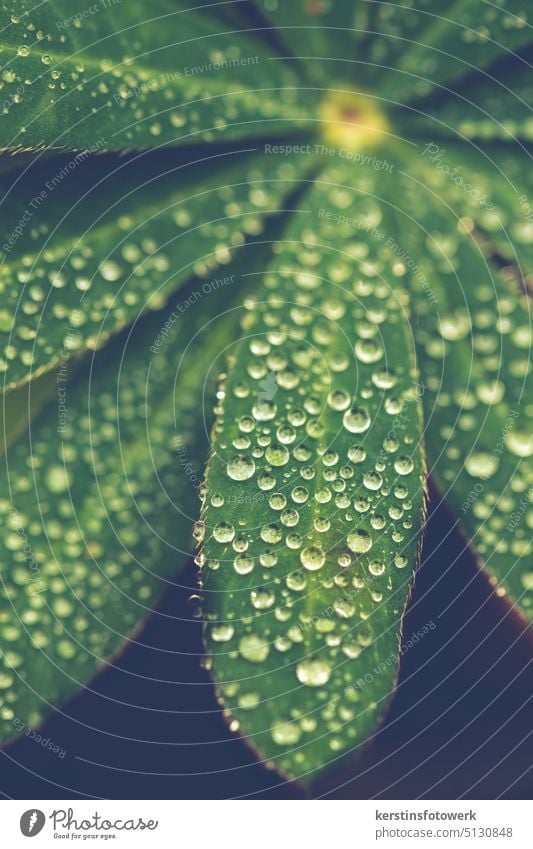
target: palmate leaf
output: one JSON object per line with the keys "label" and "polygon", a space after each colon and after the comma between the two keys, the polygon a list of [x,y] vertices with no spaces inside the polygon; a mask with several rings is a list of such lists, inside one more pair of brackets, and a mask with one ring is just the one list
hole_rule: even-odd
{"label": "palmate leaf", "polygon": [[305,196],[278,249],[279,254],[257,287],[239,340],[230,351],[230,371],[222,389],[207,476],[203,522],[202,575],[207,623],[205,634],[219,696],[248,741],[281,771],[308,783],[358,746],[377,729],[397,675],[401,621],[417,559],[423,504],[423,464],[420,448],[421,420],[407,320],[408,302],[394,270],[395,256],[368,232],[380,221],[379,204],[367,194],[375,190],[377,177],[357,177],[353,167],[328,167]]}
{"label": "palmate leaf", "polygon": [[[169,292],[193,274],[207,274],[229,261],[232,252],[249,235],[261,232],[266,217],[279,209],[308,164],[303,157],[261,156],[235,152],[195,163],[163,166],[143,162],[141,175],[137,159],[112,167],[102,162],[100,171],[84,159],[73,166],[79,173],[68,179],[74,160],[47,163],[46,169],[31,169],[23,180],[17,180],[5,204],[3,239],[4,262],[0,267],[0,351],[4,390],[38,375],[72,354],[100,346],[144,309],[160,306]],[[42,202],[32,202],[43,191]]]}
{"label": "palmate leaf", "polygon": [[531,564],[533,453],[531,423],[533,388],[531,369],[531,309],[514,284],[482,252],[481,247],[469,233],[471,221],[447,207],[447,186],[441,186],[442,198],[425,187],[429,182],[428,165],[422,183],[415,177],[421,163],[415,161],[404,173],[395,175],[393,193],[403,261],[409,269],[412,295],[416,309],[414,328],[420,368],[425,390],[426,440],[429,467],[444,497],[462,524],[473,550],[490,577],[498,595],[504,595],[529,619],[533,613],[533,574]]}
{"label": "palmate leaf", "polygon": [[56,396],[8,451],[1,474],[0,529],[0,743],[17,736],[22,723],[35,727],[52,707],[57,707],[87,682],[144,619],[160,593],[170,584],[190,546],[192,524],[207,446],[210,422],[200,423],[197,416],[204,405],[208,417],[215,397],[213,364],[234,337],[242,267],[232,263],[224,277],[194,281],[172,296],[166,309],[150,315],[112,342],[69,386],[62,368],[56,374]]}
{"label": "palmate leaf", "polygon": [[[531,272],[531,177],[527,151],[496,146],[494,138],[531,140],[526,50],[533,32],[523,0],[368,2],[257,0],[189,11],[184,0],[87,3],[75,0],[0,2],[0,172],[3,181],[0,327],[11,416],[4,419],[7,451],[0,514],[0,732],[4,742],[70,696],[123,644],[177,570],[188,536],[207,434],[212,379],[230,350],[230,374],[221,382],[201,524],[207,647],[219,696],[232,722],[279,771],[310,783],[362,745],[377,730],[396,680],[402,619],[416,564],[423,517],[422,394],[432,472],[496,587],[531,617],[532,480],[530,314],[514,283]],[[388,144],[385,163],[365,154],[307,184],[326,158],[249,157],[256,139],[289,141],[317,127],[339,162],[380,142]],[[482,202],[423,151],[434,135],[445,138],[444,159],[489,199]],[[269,214],[291,204],[296,185],[307,188],[283,240],[278,239]],[[275,261],[253,264],[249,236],[274,241]],[[447,142],[447,121],[452,135],[482,139],[488,160]],[[419,148],[402,166],[396,158],[394,137],[404,134]],[[348,74],[356,90],[372,88],[371,97],[355,97],[335,80]],[[12,153],[24,168],[40,150],[49,161],[12,173]],[[240,288],[249,293],[240,334],[236,322]],[[491,75],[518,94],[505,105]],[[418,381],[410,332],[415,340],[424,383]],[[385,120],[376,104],[398,101]],[[467,115],[457,92],[478,104]],[[91,363],[81,355],[107,342]],[[42,188],[47,191],[38,212],[31,203]],[[84,154],[119,150],[122,159]],[[488,70],[482,84],[474,79],[477,68]],[[132,149],[158,152],[134,158]],[[155,314],[171,291],[169,308]]]}
{"label": "palmate leaf", "polygon": [[368,53],[369,80],[390,100],[405,103],[426,95],[437,86],[442,86],[475,73],[500,57],[533,42],[532,20],[527,8],[521,0],[439,0],[419,0],[414,7],[407,3],[378,2],[373,4],[375,11],[370,27],[372,33],[371,48]]}
{"label": "palmate leaf", "polygon": [[0,129],[1,147],[18,148],[65,147],[96,151],[151,147],[218,138],[223,132],[224,140],[285,132],[287,122],[306,121],[302,107],[297,104],[294,74],[280,62],[269,61],[271,55],[261,44],[241,33],[224,32],[224,25],[176,7],[172,0],[153,0],[148,7],[139,0],[88,4],[83,0],[51,0],[41,3],[19,0],[15,15],[12,3],[3,2],[0,7],[0,60],[3,66],[0,78]]}

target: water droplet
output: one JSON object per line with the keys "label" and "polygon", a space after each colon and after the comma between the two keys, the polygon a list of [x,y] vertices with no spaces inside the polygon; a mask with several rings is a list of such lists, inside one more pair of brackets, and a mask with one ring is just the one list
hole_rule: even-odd
{"label": "water droplet", "polygon": [[278,467],[286,465],[290,457],[289,451],[286,446],[279,444],[272,444],[266,449],[265,456],[268,463],[276,467]]}
{"label": "water droplet", "polygon": [[367,410],[362,407],[354,408],[346,411],[343,417],[343,423],[345,428],[352,433],[361,433],[367,431],[370,425],[371,420]]}
{"label": "water droplet", "polygon": [[234,526],[226,522],[222,522],[214,527],[213,532],[213,536],[216,541],[220,543],[227,543],[232,541],[235,535],[235,531]]}
{"label": "water droplet", "polygon": [[523,457],[530,457],[533,453],[533,432],[528,432],[524,430],[514,429],[507,434],[505,441],[507,447],[510,452],[516,456]]}
{"label": "water droplet", "polygon": [[242,657],[252,663],[262,663],[267,659],[270,650],[267,641],[258,635],[252,634],[242,637],[239,643],[239,651]]}
{"label": "water droplet", "polygon": [[359,463],[363,462],[366,458],[366,451],[360,446],[352,446],[348,451],[348,457],[351,461],[355,463]]}
{"label": "water droplet", "polygon": [[239,555],[234,560],[233,564],[235,572],[240,575],[244,575],[248,574],[252,571],[254,567],[254,563],[253,559]]}
{"label": "water droplet", "polygon": [[379,576],[383,574],[385,570],[385,566],[381,561],[374,560],[369,563],[368,568],[370,573],[374,576]]}
{"label": "water droplet", "polygon": [[362,530],[357,530],[347,535],[347,544],[351,551],[358,554],[367,552],[372,546],[373,542],[369,532]]}
{"label": "water droplet", "polygon": [[275,601],[274,593],[266,589],[260,589],[251,591],[251,598],[252,604],[255,609],[263,610],[272,607]]}
{"label": "water droplet", "polygon": [[413,460],[409,457],[405,456],[402,456],[397,458],[394,462],[394,467],[397,473],[401,475],[407,475],[413,470],[414,466]]}
{"label": "water droplet", "polygon": [[497,457],[486,452],[474,452],[469,455],[465,461],[465,469],[471,476],[483,479],[487,479],[493,476],[497,470],[499,465],[499,461]]}
{"label": "water droplet", "polygon": [[379,490],[383,483],[383,478],[378,472],[374,471],[370,471],[364,474],[363,480],[364,486],[368,489],[374,491]]}
{"label": "water droplet", "polygon": [[55,465],[57,466],[51,466],[47,471],[45,477],[46,486],[51,493],[58,494],[62,493],[68,490],[71,483],[67,472],[64,467]]}
{"label": "water droplet", "polygon": [[295,722],[287,722],[276,725],[272,729],[272,738],[275,743],[280,746],[294,745],[299,741],[302,733],[300,728]]}
{"label": "water droplet", "polygon": [[296,675],[299,682],[305,686],[316,687],[322,686],[329,681],[331,674],[331,669],[330,665],[326,660],[316,659],[306,659],[297,664],[296,669]]}
{"label": "water droplet", "polygon": [[100,266],[100,272],[103,278],[109,282],[113,282],[117,280],[121,277],[123,273],[121,267],[116,261],[112,260],[105,260]]}
{"label": "water droplet", "polygon": [[228,642],[234,636],[235,630],[233,626],[226,623],[216,625],[211,626],[211,637],[213,641],[218,642]]}
{"label": "water droplet", "polygon": [[274,402],[267,400],[260,400],[252,408],[253,417],[258,421],[262,422],[272,420],[275,416],[277,412],[277,407]]}
{"label": "water droplet", "polygon": [[376,362],[382,358],[384,351],[380,343],[375,339],[359,339],[355,346],[355,353],[358,359],[363,363],[368,364]]}
{"label": "water droplet", "polygon": [[250,479],[255,474],[255,462],[249,456],[240,454],[235,456],[227,463],[227,474],[232,480],[241,481]]}
{"label": "water droplet", "polygon": [[328,404],[333,410],[340,411],[346,410],[350,404],[350,397],[347,392],[341,390],[337,390],[329,393],[328,398]]}
{"label": "water droplet", "polygon": [[308,546],[301,551],[300,560],[305,569],[311,571],[315,571],[321,568],[325,562],[325,554],[320,546]]}

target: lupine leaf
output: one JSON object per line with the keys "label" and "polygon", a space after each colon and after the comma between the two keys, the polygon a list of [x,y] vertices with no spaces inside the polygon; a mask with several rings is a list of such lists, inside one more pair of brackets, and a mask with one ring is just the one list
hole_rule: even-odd
{"label": "lupine leaf", "polygon": [[148,6],[138,0],[109,0],[89,7],[85,0],[51,0],[41,3],[19,0],[15,15],[11,2],[0,5],[0,55],[2,60],[0,127],[2,147],[17,148],[67,147],[93,151],[151,147],[219,138],[223,131],[224,140],[284,132],[288,123],[306,117],[296,103],[295,75],[280,62],[269,61],[269,51],[244,34],[223,33],[224,27],[190,11],[179,10],[171,0],[153,0]]}
{"label": "lupine leaf", "polygon": [[476,75],[467,81],[463,81],[459,88],[445,93],[438,98],[432,97],[417,105],[416,113],[411,112],[405,116],[405,127],[410,126],[410,131],[427,137],[429,132],[437,136],[450,136],[459,140],[472,139],[486,142],[500,139],[507,142],[517,140],[527,143],[533,141],[533,117],[532,113],[533,93],[531,54],[530,50],[526,57],[514,57],[511,63],[506,62],[503,70],[489,68],[486,75]]}
{"label": "lupine leaf", "polygon": [[498,58],[533,42],[533,31],[527,7],[521,0],[472,0],[419,0],[414,7],[410,4],[382,2],[373,4],[375,11],[370,28],[372,32],[371,47],[368,57],[370,63],[369,79],[388,99],[406,103],[425,96],[437,85],[441,86],[477,72]]}
{"label": "lupine leaf", "polygon": [[266,216],[278,210],[306,165],[305,159],[271,155],[267,158],[236,152],[193,164],[163,167],[144,163],[140,175],[137,160],[113,167],[103,163],[100,172],[84,158],[48,163],[45,171],[30,171],[9,196],[5,206],[3,238],[4,263],[0,268],[0,344],[5,390],[38,375],[71,354],[98,347],[144,309],[160,306],[169,292],[194,273],[205,274],[228,262],[235,247],[243,242],[247,234],[260,233]]}
{"label": "lupine leaf", "polygon": [[426,440],[429,469],[450,507],[460,520],[473,549],[499,595],[506,595],[528,619],[533,615],[533,573],[531,567],[531,533],[533,510],[530,498],[533,479],[533,440],[531,435],[532,391],[530,306],[516,288],[483,253],[481,246],[465,229],[469,223],[446,205],[446,187],[441,187],[442,200],[414,176],[415,164],[394,181],[393,203],[397,206],[397,232],[401,234],[401,258],[409,268],[410,282],[416,313],[413,324],[421,373],[425,388]]}
{"label": "lupine leaf", "polygon": [[[184,0],[103,0],[91,6],[84,0],[0,1],[0,142],[1,206],[0,329],[9,393],[0,523],[0,740],[7,741],[73,694],[122,646],[176,572],[188,538],[207,434],[213,379],[229,350],[229,373],[220,384],[202,521],[197,525],[205,596],[206,641],[218,695],[233,723],[271,765],[309,784],[360,747],[378,729],[397,676],[403,614],[417,560],[423,515],[422,394],[432,474],[494,586],[530,620],[533,609],[531,555],[533,468],[530,307],[519,287],[531,277],[533,200],[529,149],[531,15],[524,0],[356,0],[250,0],[188,10]],[[319,163],[335,161],[310,188],[307,180],[321,166],[309,156],[249,158],[257,138],[289,144],[311,129],[325,142]],[[281,240],[269,214],[291,203],[295,185],[302,187],[300,206]],[[238,332],[235,308],[246,286],[246,316]],[[476,152],[451,140],[491,141]],[[266,249],[253,255],[249,237],[258,234]],[[424,377],[418,380],[411,334]],[[412,157],[394,137],[410,140]],[[350,94],[347,73],[360,95]]]}
{"label": "lupine leaf", "polygon": [[276,29],[276,35],[305,66],[308,74],[313,80],[324,83],[324,69],[333,79],[349,76],[353,79],[356,75],[353,62],[359,57],[358,48],[360,41],[365,37],[369,11],[368,5],[363,2],[342,2],[328,3],[321,0],[293,0],[289,3],[283,0],[273,3],[268,0],[254,0],[254,5],[260,10]]}
{"label": "lupine leaf", "polygon": [[[57,369],[55,397],[10,449],[1,471],[0,532],[0,743],[17,735],[22,723],[34,728],[51,709],[59,705],[86,683],[144,619],[160,593],[170,584],[191,544],[191,530],[208,442],[209,414],[213,404],[215,372],[210,371],[234,336],[243,267],[233,263],[221,277],[196,280],[172,296],[166,308],[140,320],[137,326],[118,337],[68,385],[69,369]],[[208,417],[203,427],[197,418],[203,406]]]}
{"label": "lupine leaf", "polygon": [[[249,742],[283,772],[308,782],[350,753],[375,731],[396,681],[402,616],[417,559],[423,497],[423,464],[420,451],[421,420],[407,323],[408,302],[394,271],[395,257],[368,233],[380,220],[379,204],[367,195],[376,190],[378,176],[361,177],[347,166],[327,168],[302,202],[281,243],[274,265],[265,272],[243,325],[243,335],[230,350],[230,372],[223,385],[207,478],[201,561],[207,622],[206,640],[220,697]],[[354,230],[356,219],[366,230]]]}
{"label": "lupine leaf", "polygon": [[477,235],[487,242],[486,249],[516,268],[519,278],[529,281],[533,273],[533,183],[529,153],[502,144],[487,146],[481,151],[469,146],[439,139],[425,145],[421,156],[411,163],[410,172],[439,195],[443,194],[456,213],[466,220],[466,227],[474,227]]}
{"label": "lupine leaf", "polygon": [[[56,384],[56,375],[52,372],[48,372],[36,380],[17,388],[7,395],[3,395],[1,400],[0,445],[0,454],[4,453],[9,447],[25,430],[29,421],[36,416],[48,401],[56,396],[57,391]],[[75,367],[75,361],[71,361],[73,372]]]}

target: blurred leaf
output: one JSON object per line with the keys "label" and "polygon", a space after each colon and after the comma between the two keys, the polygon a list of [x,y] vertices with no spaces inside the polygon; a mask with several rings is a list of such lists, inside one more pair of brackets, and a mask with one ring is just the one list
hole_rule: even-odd
{"label": "blurred leaf", "polygon": [[484,252],[496,255],[500,263],[507,262],[513,267],[517,278],[526,281],[531,280],[533,273],[533,173],[531,169],[531,158],[528,153],[504,144],[492,144],[478,150],[473,146],[440,139],[425,145],[421,156],[410,164],[409,172],[439,196],[443,196],[462,222],[461,227],[473,231],[484,244]]}
{"label": "blurred leaf", "polygon": [[348,77],[355,78],[360,71],[353,63],[359,56],[359,44],[366,35],[369,12],[369,5],[359,0],[355,2],[340,2],[332,3],[327,0],[294,0],[290,3],[267,0],[254,0],[253,5],[262,12],[268,22],[272,24],[275,36],[286,45],[292,55],[302,62],[310,78],[319,83],[324,83],[325,70],[331,78]]}
{"label": "blurred leaf", "polygon": [[532,109],[533,99],[532,62],[533,56],[531,49],[526,56],[515,56],[505,62],[501,71],[499,66],[489,68],[486,74],[476,74],[453,90],[442,92],[440,97],[430,96],[427,101],[418,104],[415,112],[410,111],[405,117],[405,127],[409,124],[411,131],[426,136],[431,132],[437,136],[450,136],[458,140],[473,139],[485,143],[500,139],[507,142],[518,140],[527,143],[533,141],[533,118]]}
{"label": "blurred leaf", "polygon": [[464,528],[472,548],[499,595],[508,595],[528,619],[533,615],[533,576],[531,565],[533,510],[531,499],[533,476],[531,333],[531,307],[490,259],[473,237],[458,227],[455,213],[447,206],[447,186],[441,186],[441,198],[425,188],[429,181],[428,175],[422,184],[415,178],[415,163],[412,170],[394,179],[391,196],[397,208],[396,232],[400,232],[402,258],[410,275],[410,286],[416,313],[413,325],[424,388],[428,463],[442,494]]}
{"label": "blurred leaf", "polygon": [[[0,742],[16,737],[20,721],[34,728],[50,710],[75,693],[122,646],[169,584],[190,547],[190,534],[207,448],[216,371],[212,367],[234,337],[243,271],[251,265],[248,245],[240,263],[232,264],[221,277],[195,281],[172,296],[166,308],[139,321],[96,356],[71,385],[63,367],[56,372],[56,396],[11,447],[4,461],[0,507],[0,677],[2,698],[0,709]],[[202,409],[208,419],[202,424]]]}
{"label": "blurred leaf", "polygon": [[329,167],[304,198],[280,245],[275,262],[266,273],[244,320],[241,337],[230,350],[230,373],[223,385],[208,470],[205,506],[198,535],[206,534],[201,556],[207,621],[206,640],[220,697],[249,742],[282,772],[309,782],[361,745],[376,729],[384,713],[397,674],[401,620],[417,560],[423,501],[423,464],[420,451],[421,421],[407,321],[408,302],[393,269],[394,257],[385,246],[361,231],[355,237],[353,221],[379,224],[380,206],[367,194],[376,188],[378,177],[359,177],[352,167]]}
{"label": "blurred leaf", "polygon": [[24,432],[28,423],[56,393],[56,376],[54,372],[49,372],[32,382],[19,387],[8,395],[2,397],[2,420],[0,424],[0,454],[4,453],[13,442]]}
{"label": "blurred leaf", "polygon": [[520,0],[430,0],[417,0],[416,7],[410,3],[376,2],[372,4],[374,10],[370,28],[373,33],[369,54],[369,80],[389,101],[410,102],[454,81],[476,73],[497,59],[533,42],[533,31],[527,6]]}

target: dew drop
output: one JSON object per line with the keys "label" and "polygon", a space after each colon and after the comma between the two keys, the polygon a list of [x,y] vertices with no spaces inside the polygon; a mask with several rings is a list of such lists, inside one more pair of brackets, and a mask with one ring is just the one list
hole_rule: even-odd
{"label": "dew drop", "polygon": [[54,494],[59,494],[68,490],[71,483],[67,472],[64,467],[56,465],[49,468],[46,473],[45,478],[46,485],[49,491]]}
{"label": "dew drop", "polygon": [[288,722],[276,725],[272,729],[272,739],[277,745],[282,746],[294,745],[298,742],[301,736],[301,730],[297,724],[293,722]]}
{"label": "dew drop", "polygon": [[486,452],[474,452],[468,456],[465,462],[465,468],[469,475],[476,478],[487,479],[493,476],[497,470],[499,465],[499,461],[497,457]]}
{"label": "dew drop", "polygon": [[360,433],[365,432],[369,428],[371,421],[368,411],[365,408],[361,407],[359,408],[353,408],[346,411],[343,417],[343,423],[345,428],[352,433]]}
{"label": "dew drop", "polygon": [[227,543],[232,541],[235,535],[235,531],[234,526],[226,522],[222,522],[214,527],[213,532],[213,536],[216,541],[220,543]]}
{"label": "dew drop", "polygon": [[530,457],[533,453],[533,433],[529,433],[524,430],[513,429],[506,436],[505,442],[508,449],[513,455],[521,457]]}
{"label": "dew drop", "polygon": [[265,450],[265,457],[268,463],[273,466],[278,467],[286,465],[290,457],[289,451],[286,446],[279,444],[272,444]]}
{"label": "dew drop", "polygon": [[249,456],[240,454],[235,456],[227,463],[227,474],[232,480],[241,481],[250,479],[255,474],[255,462]]}
{"label": "dew drop", "polygon": [[252,663],[262,663],[267,659],[270,650],[267,641],[258,635],[252,634],[242,637],[239,643],[239,651],[242,657]]}
{"label": "dew drop", "polygon": [[409,457],[405,456],[402,456],[397,458],[394,462],[394,467],[397,473],[401,475],[407,475],[413,470],[414,466],[413,460]]}
{"label": "dew drop", "polygon": [[329,664],[326,660],[314,659],[307,659],[297,664],[296,669],[296,675],[299,682],[305,686],[316,687],[322,686],[329,681],[331,674],[331,668]]}
{"label": "dew drop", "polygon": [[228,642],[234,635],[234,627],[229,624],[224,623],[222,624],[212,626],[211,631],[211,637],[213,641],[218,642]]}
{"label": "dew drop", "polygon": [[321,568],[325,562],[325,554],[321,547],[317,546],[308,546],[301,551],[300,556],[300,560],[305,569],[311,571],[315,571]]}
{"label": "dew drop", "polygon": [[351,551],[358,554],[367,552],[372,546],[373,542],[369,533],[363,530],[357,530],[347,535],[347,544]]}

